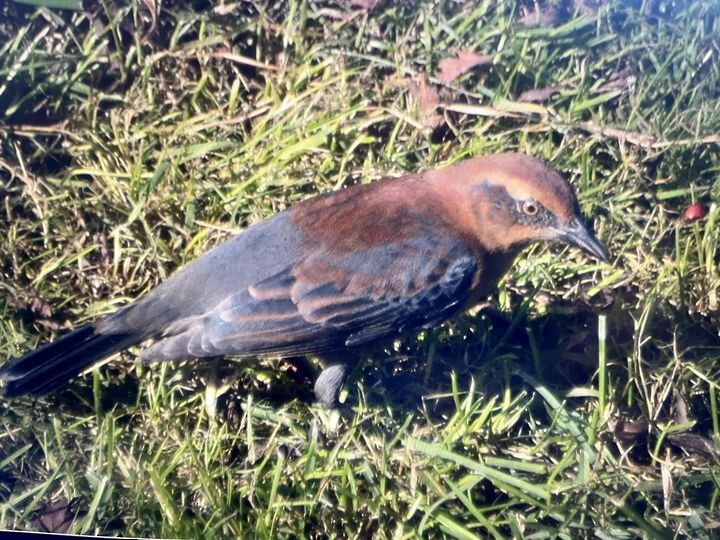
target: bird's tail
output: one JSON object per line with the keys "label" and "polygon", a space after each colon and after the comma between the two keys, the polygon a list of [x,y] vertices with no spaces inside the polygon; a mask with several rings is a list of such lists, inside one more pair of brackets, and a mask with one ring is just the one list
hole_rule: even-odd
{"label": "bird's tail", "polygon": [[99,333],[93,324],[78,329],[19,358],[0,368],[0,380],[4,381],[4,396],[15,397],[27,394],[37,396],[46,394],[53,390],[101,360],[134,344],[138,339],[130,333]]}

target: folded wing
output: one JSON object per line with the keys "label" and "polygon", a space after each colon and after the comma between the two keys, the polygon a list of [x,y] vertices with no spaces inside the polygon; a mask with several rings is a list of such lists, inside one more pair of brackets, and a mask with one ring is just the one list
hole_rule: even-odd
{"label": "folded wing", "polygon": [[174,323],[160,339],[142,354],[145,360],[163,360],[233,354],[237,355],[280,356],[315,354],[357,346],[408,330],[416,330],[435,325],[453,315],[462,305],[477,269],[477,261],[468,247],[446,238],[423,237],[395,243],[387,243],[344,254],[319,251],[272,276],[226,298],[206,314]]}

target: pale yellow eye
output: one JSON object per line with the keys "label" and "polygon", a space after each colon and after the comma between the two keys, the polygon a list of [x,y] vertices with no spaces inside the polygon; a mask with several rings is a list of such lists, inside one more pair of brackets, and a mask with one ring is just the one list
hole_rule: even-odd
{"label": "pale yellow eye", "polygon": [[522,210],[526,215],[530,216],[534,216],[538,214],[539,210],[539,204],[532,200],[527,200],[522,203]]}

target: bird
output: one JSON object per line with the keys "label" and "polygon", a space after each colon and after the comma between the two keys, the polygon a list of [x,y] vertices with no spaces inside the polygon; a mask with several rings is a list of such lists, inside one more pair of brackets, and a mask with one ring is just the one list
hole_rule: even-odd
{"label": "bird", "polygon": [[146,345],[139,356],[146,362],[172,361],[223,356],[274,357],[320,356],[334,359],[323,368],[314,385],[315,398],[328,409],[337,406],[339,394],[349,374],[351,352],[434,327],[489,297],[520,251],[534,242],[559,242],[574,246],[607,263],[608,252],[584,223],[573,188],[561,174],[545,162],[522,153],[502,153],[469,158],[443,168],[365,183],[308,198],[241,232],[197,258],[136,301],[92,323],[82,326],[0,368],[5,397],[43,396],[116,353],[137,345]]}

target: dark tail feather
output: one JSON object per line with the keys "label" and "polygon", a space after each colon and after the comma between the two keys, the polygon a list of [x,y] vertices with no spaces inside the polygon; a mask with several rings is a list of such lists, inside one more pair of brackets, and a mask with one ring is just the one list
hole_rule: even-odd
{"label": "dark tail feather", "polygon": [[13,397],[29,394],[37,396],[46,394],[58,387],[99,361],[134,344],[138,339],[129,333],[111,334],[96,333],[94,325],[89,325],[80,328],[0,368],[0,379],[4,381],[4,396]]}

